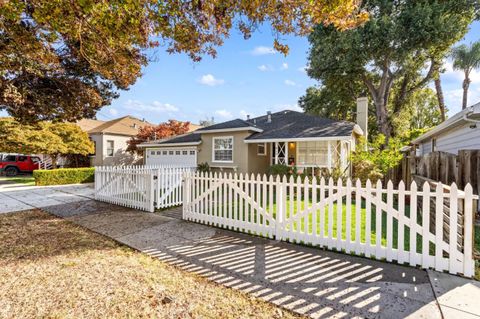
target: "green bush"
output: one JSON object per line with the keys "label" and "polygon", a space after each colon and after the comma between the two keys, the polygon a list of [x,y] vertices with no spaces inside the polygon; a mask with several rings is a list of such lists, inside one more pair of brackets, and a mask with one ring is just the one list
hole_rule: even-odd
{"label": "green bush", "polygon": [[208,163],[206,162],[198,164],[197,169],[198,172],[205,173],[209,173],[210,171],[210,167]]}
{"label": "green bush", "polygon": [[296,175],[296,168],[282,164],[274,164],[269,167],[268,172],[269,175],[278,175],[282,176],[285,175],[289,176],[292,175]]}
{"label": "green bush", "polygon": [[33,176],[35,179],[35,185],[39,186],[56,185],[68,184],[89,183],[94,181],[94,167],[90,168],[68,168],[48,170],[36,170],[33,172]]}

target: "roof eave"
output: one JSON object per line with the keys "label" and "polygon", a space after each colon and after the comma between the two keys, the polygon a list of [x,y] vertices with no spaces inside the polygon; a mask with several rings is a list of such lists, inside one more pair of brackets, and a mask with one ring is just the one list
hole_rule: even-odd
{"label": "roof eave", "polygon": [[195,131],[195,133],[219,133],[228,132],[247,131],[252,131],[260,133],[264,131],[263,130],[259,128],[251,126],[247,127],[228,128],[222,129],[200,129]]}
{"label": "roof eave", "polygon": [[322,141],[343,140],[350,140],[354,138],[350,135],[351,136],[335,136],[313,137],[291,138],[275,138],[253,139],[247,139],[243,141],[246,143],[259,143],[280,142],[292,142],[313,141]]}
{"label": "roof eave", "polygon": [[174,143],[147,143],[139,144],[136,146],[140,148],[153,147],[160,147],[179,146],[195,146],[201,144],[201,141],[196,141],[198,142],[192,142]]}

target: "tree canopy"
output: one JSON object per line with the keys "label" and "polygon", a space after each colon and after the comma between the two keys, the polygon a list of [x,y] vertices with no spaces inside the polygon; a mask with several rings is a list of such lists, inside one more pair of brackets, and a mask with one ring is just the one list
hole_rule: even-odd
{"label": "tree canopy", "polygon": [[454,61],[453,65],[454,69],[460,70],[464,72],[464,79],[462,85],[463,90],[462,109],[465,109],[467,106],[469,84],[471,83],[470,74],[474,69],[480,68],[480,40],[468,46],[464,44],[455,47],[452,51],[452,57]]}
{"label": "tree canopy", "polygon": [[136,145],[149,141],[154,140],[158,140],[170,137],[187,133],[189,129],[190,123],[188,122],[182,122],[174,120],[170,120],[156,126],[148,125],[141,128],[136,136],[131,138],[128,142],[127,151],[133,154],[136,153],[140,153]]}
{"label": "tree canopy", "polygon": [[465,34],[475,15],[475,0],[390,0],[364,0],[361,8],[369,13],[369,20],[357,28],[341,32],[330,26],[319,25],[310,36],[311,49],[309,55],[309,67],[307,71],[310,76],[325,85],[332,83],[339,86],[359,81],[369,93],[373,101],[378,129],[387,139],[394,133],[393,120],[404,109],[410,96],[430,82],[439,70],[439,63],[448,53],[451,46]]}
{"label": "tree canopy", "polygon": [[0,149],[5,152],[31,154],[43,154],[50,155],[54,160],[60,155],[76,154],[81,155],[88,155],[94,153],[94,144],[90,140],[87,133],[82,130],[79,126],[73,123],[62,123],[38,122],[33,125],[20,123],[11,118],[0,118]]}
{"label": "tree canopy", "polygon": [[366,20],[368,15],[359,10],[359,0],[319,0],[315,1],[293,0],[289,1],[271,0],[261,1],[239,0],[189,0],[185,1],[123,0],[95,1],[35,0],[0,1],[0,110],[5,110],[20,121],[29,122],[40,120],[65,120],[72,121],[85,117],[92,117],[101,107],[110,103],[117,95],[119,89],[126,89],[136,81],[148,60],[147,49],[160,46],[165,47],[169,53],[186,53],[196,62],[205,54],[215,56],[217,46],[221,45],[235,25],[247,39],[260,23],[270,23],[275,34],[274,47],[279,51],[287,53],[289,49],[278,40],[282,34],[307,35],[316,24],[330,25],[341,30],[353,27]]}

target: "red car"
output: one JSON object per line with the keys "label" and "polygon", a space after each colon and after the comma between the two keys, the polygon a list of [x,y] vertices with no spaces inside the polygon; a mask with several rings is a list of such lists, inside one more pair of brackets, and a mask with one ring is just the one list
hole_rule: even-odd
{"label": "red car", "polygon": [[6,176],[15,176],[20,173],[30,173],[34,170],[39,169],[40,158],[36,156],[22,155],[6,155],[0,162],[0,172],[4,172]]}

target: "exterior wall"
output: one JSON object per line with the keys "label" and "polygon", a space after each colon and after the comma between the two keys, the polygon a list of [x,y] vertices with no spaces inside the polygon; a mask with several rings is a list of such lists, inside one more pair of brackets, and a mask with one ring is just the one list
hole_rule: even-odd
{"label": "exterior wall", "polygon": [[[435,151],[441,151],[451,153],[457,155],[459,150],[473,150],[480,149],[480,125],[477,124],[477,128],[469,128],[474,123],[467,123],[452,129],[437,136],[435,136],[436,140],[436,144]],[[432,152],[431,145],[431,139],[428,139],[420,144],[419,151],[420,149],[420,155],[423,155]]]}
{"label": "exterior wall", "polygon": [[[96,153],[94,157],[92,157],[92,165],[95,166],[123,165],[129,165],[135,163],[138,159],[138,157],[125,151],[128,145],[127,142],[132,137],[127,136],[108,134],[91,134],[91,139],[96,142]],[[114,156],[107,156],[107,143],[108,139],[114,141]]]}
{"label": "exterior wall", "polygon": [[248,173],[261,174],[267,173],[268,169],[270,165],[271,147],[269,143],[266,143],[266,155],[258,155],[257,143],[249,144],[245,143],[248,147]]}
{"label": "exterior wall", "polygon": [[[237,131],[235,132],[209,133],[202,133],[201,136],[202,142],[199,146],[198,151],[197,163],[202,163],[207,162],[213,170],[236,171],[238,173],[247,173],[249,168],[248,165],[248,159],[249,155],[248,150],[248,144],[244,142],[244,139],[250,135],[251,133],[247,131]],[[213,137],[233,137],[233,163],[225,163],[213,162]]]}

